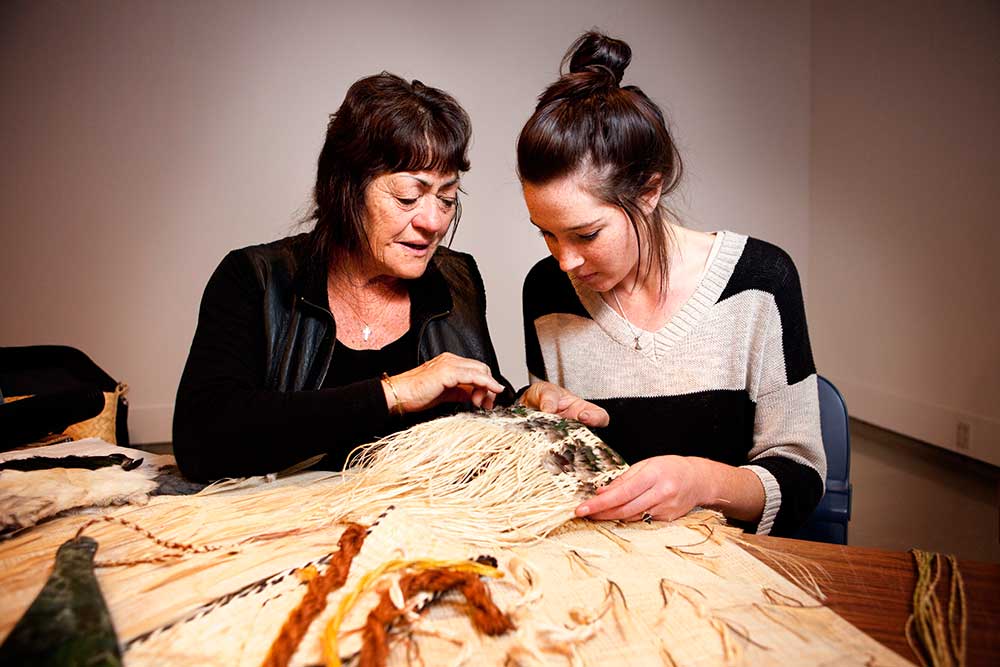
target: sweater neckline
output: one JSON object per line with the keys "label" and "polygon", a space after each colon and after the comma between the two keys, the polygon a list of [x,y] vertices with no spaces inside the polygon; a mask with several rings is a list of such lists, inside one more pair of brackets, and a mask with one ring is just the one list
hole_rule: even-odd
{"label": "sweater neckline", "polygon": [[[574,288],[583,306],[601,329],[612,339],[637,354],[654,360],[661,357],[697,325],[722,294],[742,253],[747,237],[730,231],[718,231],[716,235],[706,266],[701,275],[698,286],[681,308],[657,331],[647,331],[634,326],[630,328],[623,318],[606,303],[599,293],[573,280]],[[635,350],[635,335],[633,330],[639,333],[640,350]]]}

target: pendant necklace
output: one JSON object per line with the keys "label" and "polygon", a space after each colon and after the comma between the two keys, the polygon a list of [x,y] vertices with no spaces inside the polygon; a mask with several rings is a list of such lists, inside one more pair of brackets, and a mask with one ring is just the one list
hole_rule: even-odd
{"label": "pendant necklace", "polygon": [[[346,298],[341,297],[341,301],[347,305],[354,313],[362,324],[361,335],[363,342],[368,342],[374,332],[372,327],[350,300]],[[386,299],[382,308],[377,317],[372,320],[373,324],[378,325],[385,313],[392,299],[392,294]]]}
{"label": "pendant necklace", "polygon": [[[359,311],[349,301],[345,301],[348,305],[355,313],[363,325],[361,332],[363,342],[368,342],[373,333],[372,327],[361,315]],[[385,300],[385,303],[378,315],[372,322],[377,325],[381,320],[391,301],[391,297]]]}
{"label": "pendant necklace", "polygon": [[620,301],[617,295],[615,288],[612,288],[611,292],[615,302],[617,305],[622,319],[626,324],[630,332],[634,339],[634,350],[641,350],[640,340],[641,332],[635,328],[627,317]]}

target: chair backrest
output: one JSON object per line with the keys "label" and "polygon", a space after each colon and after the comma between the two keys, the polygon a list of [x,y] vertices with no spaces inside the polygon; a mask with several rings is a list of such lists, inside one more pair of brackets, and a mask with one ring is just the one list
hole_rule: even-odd
{"label": "chair backrest", "polygon": [[827,479],[848,483],[850,474],[850,439],[848,413],[845,401],[840,393],[832,383],[823,376],[818,376],[818,389],[821,419],[822,438],[827,459]]}
{"label": "chair backrest", "polygon": [[821,375],[817,378],[822,438],[827,460],[826,491],[817,508],[793,538],[839,544],[847,544],[847,528],[851,513],[852,487],[850,481],[850,439],[848,414],[845,401],[834,385]]}

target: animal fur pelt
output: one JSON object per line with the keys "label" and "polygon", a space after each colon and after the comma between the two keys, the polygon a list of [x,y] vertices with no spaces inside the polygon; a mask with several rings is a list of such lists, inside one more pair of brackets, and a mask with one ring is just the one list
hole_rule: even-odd
{"label": "animal fur pelt", "polygon": [[71,509],[129,504],[145,504],[158,485],[156,479],[162,468],[173,463],[173,457],[151,455],[142,451],[115,446],[98,439],[89,439],[79,441],[4,453],[0,459],[10,461],[43,457],[60,458],[65,457],[120,456],[143,461],[137,468],[126,470],[118,465],[91,470],[80,468],[56,468],[29,471],[9,470],[0,471],[0,536],[5,536],[36,524],[52,516]]}
{"label": "animal fur pelt", "polygon": [[83,469],[57,469],[24,472],[11,470],[0,473],[0,535],[27,527],[65,510],[76,508],[128,504],[146,504],[149,495],[156,487],[156,482],[132,471],[126,471],[119,467],[110,467],[92,471]]}

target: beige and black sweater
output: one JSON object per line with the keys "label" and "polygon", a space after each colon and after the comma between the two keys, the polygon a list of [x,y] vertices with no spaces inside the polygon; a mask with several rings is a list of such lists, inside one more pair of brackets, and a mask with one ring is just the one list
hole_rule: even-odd
{"label": "beige and black sweater", "polygon": [[821,437],[815,368],[810,347],[799,278],[790,256],[774,245],[731,232],[719,232],[696,292],[661,330],[641,333],[639,351],[630,326],[593,291],[581,284],[574,284],[551,257],[538,262],[525,279],[523,298],[527,361],[531,378],[550,380],[607,409],[612,423],[597,433],[631,463],[656,455],[669,454],[700,456],[754,471],[764,486],[767,501],[756,532],[789,535],[801,525],[822,498],[826,466]]}

